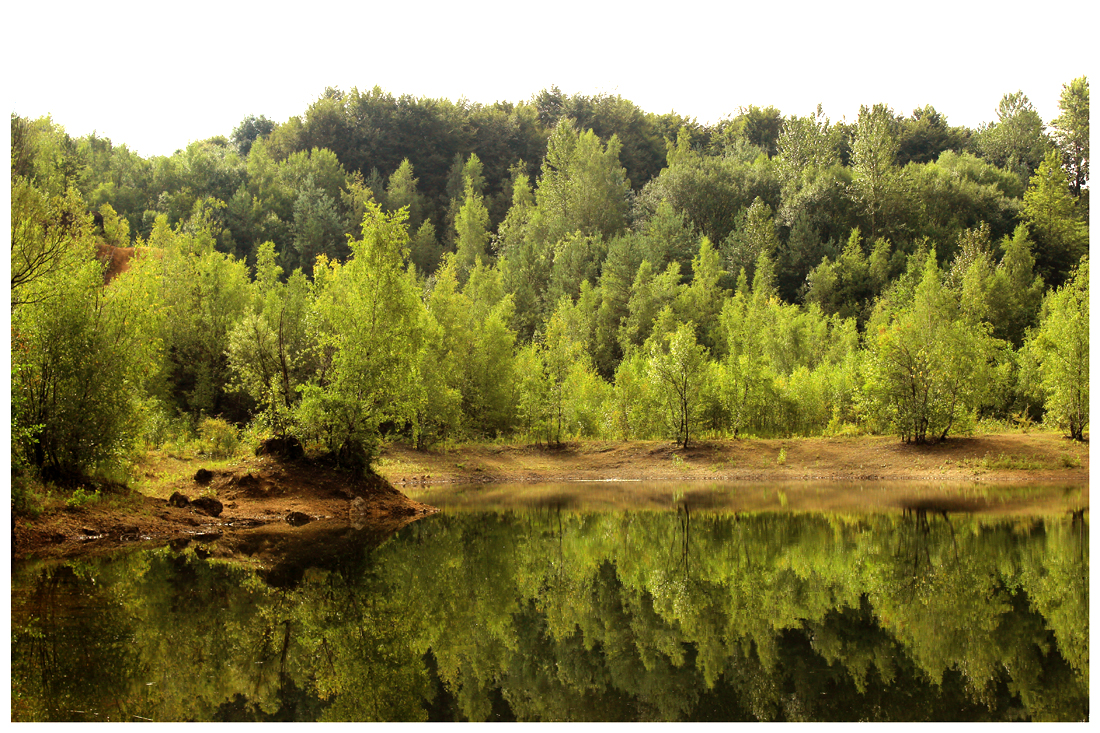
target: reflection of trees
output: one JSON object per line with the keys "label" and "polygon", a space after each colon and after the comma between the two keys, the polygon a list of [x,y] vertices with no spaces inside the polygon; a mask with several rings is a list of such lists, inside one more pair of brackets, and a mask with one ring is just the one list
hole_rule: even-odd
{"label": "reflection of trees", "polygon": [[[141,672],[141,661],[131,642],[133,634],[132,618],[107,588],[96,584],[94,577],[78,564],[44,568],[21,593],[12,594],[12,719],[60,721],[93,720],[131,720],[133,712],[129,703],[137,691],[133,678]],[[76,617],[80,626],[69,625],[65,620]]]}
{"label": "reflection of trees", "polygon": [[[106,710],[106,689],[127,702],[126,713],[158,719],[551,720],[738,720],[1076,719],[1088,715],[1088,552],[1077,519],[1015,526],[925,513],[852,519],[806,515],[722,516],[698,511],[583,514],[554,505],[531,513],[437,515],[409,526],[384,546],[298,567],[293,587],[273,588],[249,568],[199,560],[191,551],[145,553],[98,571],[96,591],[110,613],[102,634],[85,635],[88,658],[110,662],[119,673],[75,694]],[[13,615],[13,710],[47,718],[48,675],[34,673],[45,637],[57,652],[67,635],[61,619],[30,622],[26,613]],[[36,576],[30,587],[48,587],[53,571]],[[150,678],[157,681],[159,697],[141,693]],[[84,589],[91,581],[74,573],[68,582]],[[106,644],[109,629],[127,644]]]}

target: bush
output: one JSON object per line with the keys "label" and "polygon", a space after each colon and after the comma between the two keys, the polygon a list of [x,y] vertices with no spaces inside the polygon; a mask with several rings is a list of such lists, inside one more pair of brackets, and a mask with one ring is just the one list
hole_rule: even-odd
{"label": "bush", "polygon": [[199,435],[201,447],[201,452],[213,458],[227,458],[235,455],[240,443],[239,433],[236,427],[220,418],[204,418],[199,425]]}
{"label": "bush", "polygon": [[82,488],[78,487],[66,501],[66,506],[71,509],[79,509],[90,503],[94,503],[98,501],[100,497],[96,491],[87,492]]}

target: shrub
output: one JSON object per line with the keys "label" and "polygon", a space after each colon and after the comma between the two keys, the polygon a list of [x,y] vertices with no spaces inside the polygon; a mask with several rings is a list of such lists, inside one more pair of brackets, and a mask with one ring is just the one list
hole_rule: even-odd
{"label": "shrub", "polygon": [[79,509],[90,503],[94,503],[98,501],[100,497],[96,491],[87,492],[79,486],[66,501],[66,506],[71,509]]}
{"label": "shrub", "polygon": [[235,454],[240,442],[239,433],[236,427],[220,418],[204,418],[199,425],[199,435],[202,452],[213,458],[227,458]]}

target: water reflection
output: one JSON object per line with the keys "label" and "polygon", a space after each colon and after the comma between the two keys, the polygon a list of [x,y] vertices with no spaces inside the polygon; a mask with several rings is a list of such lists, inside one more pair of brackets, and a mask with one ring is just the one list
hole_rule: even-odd
{"label": "water reflection", "polygon": [[126,553],[109,559],[14,567],[12,586],[12,717],[16,720],[888,720],[1079,720],[1088,718],[1088,534],[1084,515],[1002,518],[916,510],[886,514],[708,512],[690,503],[672,511],[573,511],[560,501],[535,508],[441,513],[410,525],[381,545],[350,543],[345,529],[338,562],[331,547],[316,564],[303,555],[278,560],[296,572],[271,575],[272,558],[254,564],[203,559],[191,547]]}

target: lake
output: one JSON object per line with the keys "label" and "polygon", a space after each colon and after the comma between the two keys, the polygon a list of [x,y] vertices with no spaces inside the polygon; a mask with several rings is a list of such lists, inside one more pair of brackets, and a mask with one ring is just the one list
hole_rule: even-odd
{"label": "lake", "polygon": [[[947,487],[926,483],[905,488],[868,485],[608,484],[449,487],[407,492],[442,509],[386,538],[347,523],[316,521],[300,535],[253,533],[226,550],[227,539],[210,537],[63,561],[13,563],[11,635],[13,721],[311,721],[315,720],[732,721],[1087,720],[1089,715],[1088,610],[1088,514],[1074,511],[1088,487],[1058,486]],[[837,498],[856,491],[873,511],[857,509]]]}

